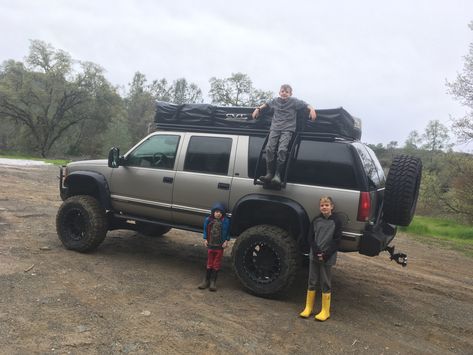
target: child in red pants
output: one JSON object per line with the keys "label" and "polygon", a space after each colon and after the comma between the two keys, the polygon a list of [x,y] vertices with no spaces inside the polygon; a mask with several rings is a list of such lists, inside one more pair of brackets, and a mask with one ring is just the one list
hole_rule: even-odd
{"label": "child in red pants", "polygon": [[215,287],[218,271],[220,271],[224,248],[227,248],[229,237],[229,227],[230,221],[225,215],[225,207],[220,203],[216,203],[211,210],[211,214],[205,220],[203,230],[203,237],[205,245],[208,249],[207,265],[206,270],[206,275],[202,283],[197,287],[200,289],[206,289],[208,286],[210,291],[216,291],[216,285]]}

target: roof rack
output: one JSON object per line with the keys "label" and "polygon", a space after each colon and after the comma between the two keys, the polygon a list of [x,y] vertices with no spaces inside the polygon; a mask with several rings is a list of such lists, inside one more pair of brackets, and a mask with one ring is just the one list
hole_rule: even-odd
{"label": "roof rack", "polygon": [[[268,129],[259,129],[232,127],[204,126],[164,123],[155,123],[155,129],[158,130],[167,131],[188,132],[207,133],[240,135],[257,136],[264,137],[268,135],[269,131]],[[313,138],[321,140],[334,141],[338,139],[351,141],[355,140],[354,138],[346,135],[334,133],[320,132],[299,132],[300,138]]]}

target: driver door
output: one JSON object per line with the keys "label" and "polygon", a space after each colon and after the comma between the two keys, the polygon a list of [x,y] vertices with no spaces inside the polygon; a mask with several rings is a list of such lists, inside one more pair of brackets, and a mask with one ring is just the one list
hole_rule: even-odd
{"label": "driver door", "polygon": [[157,133],[148,137],[138,145],[126,154],[123,165],[113,170],[110,185],[112,204],[114,209],[126,215],[136,215],[148,217],[155,220],[161,220],[168,223],[172,222],[171,205],[175,174],[176,159],[181,138],[179,133]]}

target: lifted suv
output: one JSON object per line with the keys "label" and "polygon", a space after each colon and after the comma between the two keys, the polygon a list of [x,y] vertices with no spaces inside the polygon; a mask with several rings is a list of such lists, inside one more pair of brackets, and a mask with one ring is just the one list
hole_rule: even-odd
{"label": "lifted suv", "polygon": [[[281,189],[273,189],[260,183],[256,177],[263,174],[264,154],[268,126],[247,129],[251,108],[218,108],[228,121],[224,126],[215,118],[209,123],[206,109],[211,105],[181,105],[170,115],[171,121],[160,120],[158,103],[157,125],[158,131],[151,133],[121,157],[117,148],[112,148],[108,160],[94,160],[74,162],[60,169],[60,193],[63,201],[56,218],[58,236],[66,248],[82,252],[86,252],[97,248],[111,229],[129,229],[150,235],[161,235],[173,228],[202,232],[203,221],[213,203],[217,201],[225,203],[231,217],[231,236],[236,239],[232,249],[232,261],[235,274],[247,290],[257,295],[267,296],[282,292],[290,286],[302,257],[308,253],[306,237],[310,222],[318,213],[318,199],[324,195],[330,195],[335,201],[337,211],[346,221],[339,250],[374,256],[385,250],[390,252],[391,258],[405,265],[406,254],[394,254],[394,248],[389,246],[396,233],[396,225],[409,225],[415,210],[421,176],[422,165],[419,159],[404,155],[395,158],[386,179],[380,164],[373,151],[357,139],[328,129],[322,124],[334,119],[333,112],[337,112],[353,122],[358,122],[342,109],[318,111],[318,124],[313,131],[302,128],[294,135]],[[191,122],[179,119],[178,115],[185,113]],[[211,115],[215,116],[216,109],[212,108]]]}

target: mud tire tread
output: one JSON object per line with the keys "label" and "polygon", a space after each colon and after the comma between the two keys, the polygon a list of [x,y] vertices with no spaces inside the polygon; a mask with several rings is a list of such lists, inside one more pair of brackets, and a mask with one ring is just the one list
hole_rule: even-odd
{"label": "mud tire tread", "polygon": [[[92,196],[86,195],[76,195],[65,200],[59,208],[56,218],[56,226],[58,237],[66,248],[80,252],[88,252],[96,249],[104,241],[108,227],[107,220],[104,208],[100,204],[98,200]],[[67,224],[67,220],[68,214],[79,212],[83,215],[85,220],[84,226],[84,234],[82,238],[74,238]]]}
{"label": "mud tire tread", "polygon": [[387,177],[385,188],[383,211],[383,219],[388,223],[401,226],[408,226],[411,222],[414,215],[418,197],[422,170],[422,163],[419,158],[406,155],[399,155],[394,158]]}
{"label": "mud tire tread", "polygon": [[[275,297],[285,292],[291,285],[294,280],[296,273],[300,263],[297,246],[296,242],[288,232],[281,228],[270,225],[256,225],[245,230],[236,240],[232,249],[232,263],[235,274],[245,289],[255,295],[263,297]],[[258,283],[251,279],[245,270],[244,264],[245,256],[245,252],[251,245],[257,241],[261,241],[269,245],[280,254],[281,272],[279,277],[271,283],[267,284]]]}

